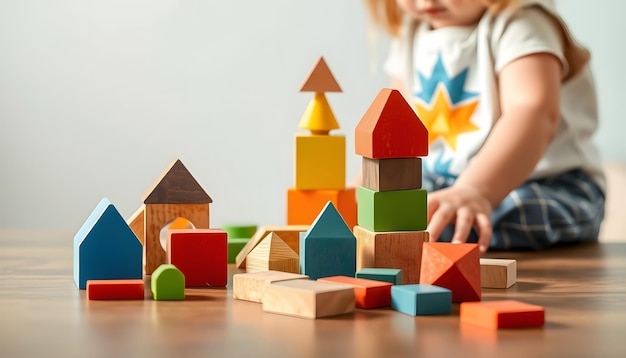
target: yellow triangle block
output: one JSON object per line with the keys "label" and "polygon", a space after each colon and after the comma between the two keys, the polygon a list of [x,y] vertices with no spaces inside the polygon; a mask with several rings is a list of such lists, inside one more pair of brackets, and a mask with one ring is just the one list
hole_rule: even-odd
{"label": "yellow triangle block", "polygon": [[306,129],[310,130],[312,134],[328,134],[330,130],[339,128],[339,125],[325,96],[323,93],[316,93],[313,99],[309,103],[300,121],[298,127],[302,129]]}

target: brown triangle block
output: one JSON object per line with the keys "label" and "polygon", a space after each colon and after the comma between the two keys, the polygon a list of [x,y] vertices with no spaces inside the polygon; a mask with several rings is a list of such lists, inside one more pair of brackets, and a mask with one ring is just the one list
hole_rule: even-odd
{"label": "brown triangle block", "polygon": [[256,272],[272,270],[300,274],[299,261],[299,255],[292,249],[275,233],[271,232],[253,249],[247,257],[246,272]]}
{"label": "brown triangle block", "polygon": [[145,204],[189,204],[212,203],[212,200],[179,159],[174,159],[166,168],[144,195],[142,199]]}
{"label": "brown triangle block", "polygon": [[332,74],[323,57],[320,56],[305,80],[300,89],[300,92],[343,92]]}

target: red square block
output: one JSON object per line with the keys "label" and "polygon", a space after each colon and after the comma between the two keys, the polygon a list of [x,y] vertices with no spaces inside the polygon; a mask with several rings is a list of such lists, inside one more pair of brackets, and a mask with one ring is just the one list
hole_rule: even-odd
{"label": "red square block", "polygon": [[355,278],[347,276],[332,276],[328,277],[320,278],[316,281],[327,282],[332,282],[346,284],[354,287],[355,299],[355,306],[358,308],[368,309],[373,308],[391,306],[391,283],[372,280],[359,278]]}
{"label": "red square block", "polygon": [[125,280],[87,280],[86,285],[86,292],[88,300],[127,300],[134,299],[143,300],[145,295],[144,291],[145,287],[143,279],[127,279]]}
{"label": "red square block", "polygon": [[499,300],[501,301],[477,302],[463,302],[460,306],[460,321],[464,323],[469,323],[493,329],[504,328],[531,327],[543,326],[545,322],[545,312],[543,307],[512,300]]}
{"label": "red square block", "polygon": [[227,240],[227,233],[220,229],[183,229],[179,230],[169,230],[166,245],[166,255],[167,263],[175,265],[185,276],[185,287],[223,287],[227,285],[228,278],[227,267],[228,263]]}

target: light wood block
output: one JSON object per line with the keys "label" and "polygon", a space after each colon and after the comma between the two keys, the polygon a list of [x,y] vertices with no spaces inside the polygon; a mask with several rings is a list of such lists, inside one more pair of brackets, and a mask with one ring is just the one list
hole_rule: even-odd
{"label": "light wood block", "polygon": [[302,129],[308,129],[312,134],[321,135],[326,135],[333,129],[338,129],[339,125],[329,104],[324,94],[317,92],[309,103],[303,114],[299,123],[298,127]]}
{"label": "light wood block", "polygon": [[233,274],[233,298],[235,299],[244,300],[261,303],[262,301],[266,286],[275,282],[300,279],[309,279],[309,277],[305,275],[296,274],[285,272],[269,270],[271,271],[265,271],[249,273]]}
{"label": "light wood block", "polygon": [[348,188],[339,190],[307,190],[289,189],[287,193],[287,225],[309,225],[312,223],[323,208],[329,201],[333,203],[348,226],[353,227],[357,221],[357,205],[355,188]]}
{"label": "light wood block", "polygon": [[420,274],[420,283],[425,284],[431,284],[450,289],[452,293],[453,302],[477,301],[481,301],[481,292],[480,257],[478,245],[470,243],[455,244],[443,242],[429,242],[423,244],[422,262]]}
{"label": "light wood block", "polygon": [[308,275],[313,279],[331,276],[347,276],[354,277],[356,270],[356,238],[331,202],[328,202],[307,232],[300,234],[300,273]]}
{"label": "light wood block", "polygon": [[242,269],[246,267],[246,257],[261,241],[266,236],[271,232],[274,232],[297,253],[299,253],[299,234],[308,230],[310,226],[308,225],[285,225],[279,226],[273,225],[275,226],[261,226],[236,257],[236,264],[238,268]]}
{"label": "light wood block", "polygon": [[486,288],[501,288],[505,289],[510,287],[516,283],[517,264],[516,260],[504,259],[480,258],[481,287]]}
{"label": "light wood block", "polygon": [[345,189],[346,185],[346,176],[345,172],[346,164],[346,157],[345,136],[341,135],[309,135],[295,134],[295,157],[294,188],[300,190]]}
{"label": "light wood block", "polygon": [[346,284],[354,287],[355,301],[356,308],[369,309],[390,306],[391,302],[391,290],[392,284],[390,283],[352,277],[342,276],[333,276],[318,279],[318,281],[325,282],[332,282]]}
{"label": "light wood block", "polygon": [[371,159],[364,156],[362,161],[363,181],[363,186],[375,191],[388,191],[403,190],[420,189],[422,184],[422,163],[421,158],[401,158],[379,159]]}
{"label": "light wood block", "polygon": [[228,278],[227,261],[227,236],[226,232],[220,229],[178,229],[168,231],[167,244],[167,255],[166,262],[175,266],[182,272],[185,277],[185,287],[223,287],[227,285]]}
{"label": "light wood block", "polygon": [[143,279],[131,279],[129,280],[88,280],[87,282],[86,295],[89,300],[144,300],[145,291],[145,285]]}
{"label": "light wood block", "polygon": [[73,259],[73,276],[76,286],[80,289],[85,289],[88,280],[129,279],[142,279],[142,245],[116,208],[107,198],[103,198],[94,209],[74,237],[73,248],[74,252]]}
{"label": "light wood block", "polygon": [[352,286],[335,283],[322,282],[310,280],[290,280],[288,281],[276,282],[266,286],[263,298],[263,311],[268,312],[312,319],[354,312],[355,303],[354,290]]}
{"label": "light wood block", "polygon": [[332,73],[322,55],[316,61],[308,75],[306,76],[305,80],[301,86],[300,92],[341,92],[341,88],[332,74]]}
{"label": "light wood block", "polygon": [[477,302],[463,302],[460,306],[460,321],[463,323],[468,323],[492,329],[507,328],[536,327],[543,326],[545,322],[545,311],[543,307],[512,300],[501,300],[499,301]]}
{"label": "light wood block", "polygon": [[399,91],[392,89],[382,89],[371,104],[355,128],[355,151],[357,155],[374,159],[391,158],[424,157],[428,155],[428,131],[413,109],[407,102]]}
{"label": "light wood block", "polygon": [[421,189],[390,191],[375,191],[360,185],[357,189],[357,200],[358,204],[357,221],[358,225],[376,232],[401,231],[421,231],[426,230],[427,224],[427,194],[425,190]]}
{"label": "light wood block", "polygon": [[281,271],[298,274],[300,273],[299,262],[299,257],[276,233],[272,232],[265,237],[250,253],[247,258],[246,269],[247,272],[255,272],[272,270],[277,271]]}
{"label": "light wood block", "polygon": [[[390,283],[394,285],[401,285],[403,282],[401,269],[381,268],[374,268],[368,267],[366,268],[362,268],[355,273],[355,277],[360,278],[373,280]],[[357,246],[358,244],[358,237],[357,239]],[[358,261],[358,255],[357,257],[357,263]]]}
{"label": "light wood block", "polygon": [[398,269],[402,270],[402,284],[414,284],[419,283],[422,255],[422,245],[429,240],[429,233],[426,231],[408,231],[382,232],[378,233],[356,225],[353,230],[357,240],[357,270],[362,270],[365,268],[381,268]]}
{"label": "light wood block", "polygon": [[184,300],[185,296],[185,278],[183,274],[176,266],[169,264],[162,264],[155,270],[151,276],[151,289],[154,300]]}
{"label": "light wood block", "polygon": [[391,289],[391,305],[393,309],[406,314],[414,316],[421,315],[430,315],[447,314],[451,312],[452,304],[452,295],[451,290],[437,286],[424,284],[413,284],[409,285],[394,285]]}

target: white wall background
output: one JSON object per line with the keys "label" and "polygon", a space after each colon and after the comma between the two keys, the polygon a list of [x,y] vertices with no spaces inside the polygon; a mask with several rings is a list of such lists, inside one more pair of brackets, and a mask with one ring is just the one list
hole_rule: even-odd
{"label": "white wall background", "polygon": [[[179,157],[213,199],[211,221],[215,228],[227,222],[250,222],[262,225],[285,224],[285,192],[293,183],[293,135],[300,131],[296,126],[312,94],[297,91],[317,57],[323,54],[344,92],[326,94],[342,129],[331,133],[347,135],[348,180],[356,172],[360,159],[353,153],[353,128],[387,79],[380,70],[372,71],[372,64],[379,69],[388,41],[379,37],[376,47],[369,43],[367,18],[362,1],[312,0],[219,1],[133,0],[0,0],[0,228],[56,228],[77,229],[102,197],[108,197],[126,218],[141,204],[141,196],[170,160]],[[605,158],[626,160],[625,122],[621,118],[620,105],[625,99],[623,66],[625,22],[621,20],[626,2],[603,0],[593,6],[611,10],[592,12],[577,2],[560,1],[559,6],[575,33],[594,53],[593,65],[598,81],[602,120],[598,141]]]}

